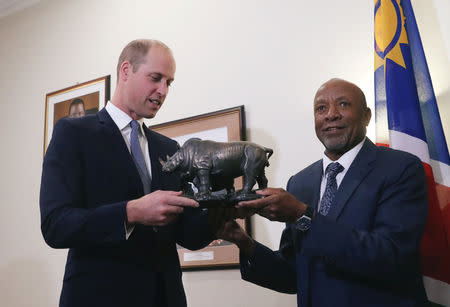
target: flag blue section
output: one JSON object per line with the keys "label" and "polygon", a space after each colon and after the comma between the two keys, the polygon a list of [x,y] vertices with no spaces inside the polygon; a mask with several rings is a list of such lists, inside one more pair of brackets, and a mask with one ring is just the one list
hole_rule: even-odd
{"label": "flag blue section", "polygon": [[405,26],[408,37],[414,75],[417,86],[417,91],[420,104],[429,152],[431,159],[437,160],[450,166],[450,157],[444,133],[441,122],[437,104],[430,75],[427,64],[419,32],[410,0],[402,0],[401,3],[406,21]]}
{"label": "flag blue section", "polygon": [[408,45],[404,44],[400,44],[400,48],[406,65],[406,69],[388,58],[386,61],[386,71],[385,80],[386,94],[388,106],[387,110],[388,114],[389,129],[405,133],[420,139],[426,142],[426,138],[424,128],[422,122],[422,118],[416,86],[410,51]]}

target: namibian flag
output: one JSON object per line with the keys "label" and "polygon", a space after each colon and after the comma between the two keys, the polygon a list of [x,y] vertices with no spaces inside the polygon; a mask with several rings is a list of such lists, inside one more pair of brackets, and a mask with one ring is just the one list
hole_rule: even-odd
{"label": "namibian flag", "polygon": [[375,26],[375,109],[377,144],[387,146],[413,153],[421,159],[426,170],[429,198],[429,211],[425,232],[421,243],[422,265],[426,290],[430,301],[445,306],[450,306],[450,158],[426,61],[418,29],[410,0],[375,0],[374,12]]}

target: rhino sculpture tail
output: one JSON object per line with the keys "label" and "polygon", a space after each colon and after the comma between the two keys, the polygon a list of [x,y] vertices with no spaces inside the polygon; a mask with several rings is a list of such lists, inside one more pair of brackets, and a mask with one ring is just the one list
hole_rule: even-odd
{"label": "rhino sculpture tail", "polygon": [[270,165],[268,161],[271,156],[272,156],[273,152],[273,150],[269,148],[264,147],[264,150],[266,154],[268,154],[266,162],[266,166],[269,166]]}

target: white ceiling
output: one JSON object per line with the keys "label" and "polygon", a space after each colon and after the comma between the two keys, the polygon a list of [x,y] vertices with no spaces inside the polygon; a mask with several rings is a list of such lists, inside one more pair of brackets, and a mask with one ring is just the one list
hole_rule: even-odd
{"label": "white ceiling", "polygon": [[24,9],[40,1],[41,0],[0,0],[0,18],[7,16]]}

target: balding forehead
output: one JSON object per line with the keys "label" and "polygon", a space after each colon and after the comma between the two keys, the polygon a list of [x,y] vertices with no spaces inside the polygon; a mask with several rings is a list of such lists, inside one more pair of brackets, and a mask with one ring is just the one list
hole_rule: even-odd
{"label": "balding forehead", "polygon": [[355,85],[355,84],[343,79],[337,78],[333,78],[323,83],[319,89],[329,85],[337,84],[336,85],[342,84],[343,86],[347,86],[356,88],[360,90],[359,87]]}
{"label": "balding forehead", "polygon": [[357,95],[358,100],[360,101],[362,106],[365,107],[367,106],[365,96],[363,91],[356,85],[355,84],[340,78],[332,78],[320,86],[316,93],[314,101],[321,98],[319,97],[322,95],[327,95],[327,91],[337,90],[335,89],[338,88],[344,90],[348,90],[350,95],[351,94]]}

